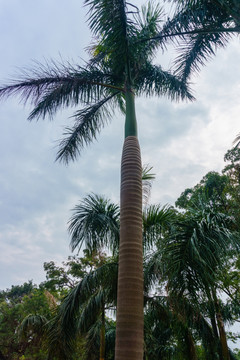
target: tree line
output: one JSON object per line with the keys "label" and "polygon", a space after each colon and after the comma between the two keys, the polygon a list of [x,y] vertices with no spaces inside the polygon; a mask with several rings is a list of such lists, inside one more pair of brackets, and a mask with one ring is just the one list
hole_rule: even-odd
{"label": "tree line", "polygon": [[[143,226],[142,237],[144,252],[144,359],[170,359],[197,360],[236,359],[240,357],[239,350],[229,347],[229,341],[237,342],[239,334],[226,330],[226,326],[236,324],[240,319],[240,268],[239,253],[240,239],[239,235],[240,148],[235,146],[225,154],[226,165],[221,174],[214,171],[207,173],[197,185],[184,191],[177,200],[175,206],[151,204],[149,198],[153,177],[150,167],[143,170],[144,203],[143,210]],[[103,196],[90,193],[76,205],[69,223],[72,249],[83,249],[82,256],[71,256],[60,266],[51,261],[43,264],[47,279],[38,286],[31,281],[20,286],[16,286],[0,292],[0,356],[1,360],[18,359],[84,359],[114,359],[116,326],[117,281],[119,254],[119,206]]]}

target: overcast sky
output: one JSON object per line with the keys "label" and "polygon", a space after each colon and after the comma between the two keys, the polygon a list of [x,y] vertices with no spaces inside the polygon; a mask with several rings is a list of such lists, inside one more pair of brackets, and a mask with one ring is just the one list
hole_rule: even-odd
{"label": "overcast sky", "polygon": [[[0,289],[4,289],[31,279],[36,283],[44,281],[43,262],[53,260],[59,262],[66,259],[70,255],[67,222],[71,214],[71,210],[83,197],[91,192],[104,195],[117,202],[119,198],[119,180],[121,151],[123,140],[123,117],[117,114],[110,125],[103,130],[98,142],[87,148],[77,162],[66,167],[55,162],[57,140],[61,138],[63,128],[70,120],[71,112],[65,111],[58,113],[53,122],[43,121],[29,123],[26,119],[32,107],[20,105],[18,99],[12,99],[0,103],[0,259]],[[239,39],[235,39],[225,50],[218,51],[217,57],[208,63],[199,76],[192,78],[194,94],[198,101],[192,103],[173,103],[163,98],[137,99],[137,113],[143,162],[153,165],[156,176],[151,199],[153,203],[172,204],[185,188],[194,186],[209,171],[221,171],[224,166],[223,157],[226,151],[231,148],[233,140],[240,131],[240,98],[240,48]],[[86,11],[80,0],[21,0],[0,0],[0,80],[2,84],[15,77],[21,68],[32,68],[34,59],[43,63],[47,59],[64,59],[75,63],[87,58],[85,50],[90,41],[90,35],[86,25]],[[169,59],[164,64],[171,64]]]}

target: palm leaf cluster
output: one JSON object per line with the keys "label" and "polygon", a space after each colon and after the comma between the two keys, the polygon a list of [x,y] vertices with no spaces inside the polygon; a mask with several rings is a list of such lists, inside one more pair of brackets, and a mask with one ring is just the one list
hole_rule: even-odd
{"label": "palm leaf cluster", "polygon": [[207,60],[215,55],[218,48],[224,48],[232,38],[235,35],[239,34],[240,30],[240,11],[239,2],[234,0],[216,0],[212,1],[204,0],[173,0],[172,3],[176,4],[176,11],[175,16],[166,23],[162,31],[157,37],[160,41],[166,38],[170,41],[176,44],[179,55],[175,61],[175,67],[178,74],[186,79],[194,72],[198,72],[202,66],[206,64]]}
{"label": "palm leaf cluster", "polygon": [[[51,323],[48,330],[49,348],[49,358],[51,359],[58,354],[58,359],[70,359],[74,351],[75,342],[79,335],[87,335],[87,343],[92,350],[91,341],[96,347],[96,338],[99,343],[99,332],[95,333],[101,324],[101,319],[106,310],[116,306],[117,286],[117,263],[113,262],[103,265],[83,278],[80,282],[66,297],[62,303],[55,317]],[[111,330],[110,322],[106,321]],[[112,338],[109,333],[110,340]]]}
{"label": "palm leaf cluster", "polygon": [[171,262],[169,258],[169,271],[174,282],[171,286],[181,292],[186,290],[178,287],[183,285],[189,288],[189,293],[194,291],[190,288],[195,286],[195,291],[207,283],[214,284],[215,282],[216,269],[224,264],[224,259],[230,248],[230,244],[234,244],[234,239],[231,232],[228,231],[228,227],[225,223],[230,221],[222,214],[216,214],[211,208],[206,211],[192,211],[191,217],[186,216],[181,220],[177,222],[166,247],[166,258],[170,253]]}
{"label": "palm leaf cluster", "polygon": [[69,231],[71,235],[71,246],[72,250],[78,248],[80,249],[84,242],[86,248],[93,249],[100,249],[104,247],[104,245],[109,245],[112,241],[111,249],[114,253],[118,249],[119,241],[119,221],[120,211],[118,206],[100,196],[92,194],[87,197],[78,205],[74,209],[74,213],[69,222]]}
{"label": "palm leaf cluster", "polygon": [[163,18],[162,10],[158,5],[154,6],[150,3],[140,11],[136,6],[127,2],[120,0],[109,1],[105,0],[95,1],[86,0],[85,4],[88,10],[88,23],[94,37],[93,45],[89,48],[90,59],[84,66],[52,61],[45,64],[36,63],[32,70],[24,70],[19,78],[0,88],[0,98],[19,95],[23,102],[31,102],[33,109],[29,116],[29,120],[48,117],[53,118],[58,110],[62,108],[72,107],[77,108],[72,117],[73,122],[65,128],[63,137],[59,144],[57,159],[66,162],[76,159],[83,147],[91,143],[106,124],[111,120],[114,110],[119,109],[125,113],[125,94],[127,83],[131,85],[132,91],[138,96],[166,95],[172,99],[193,99],[187,84],[181,78],[168,71],[163,70],[161,66],[152,63],[158,49],[164,47],[161,41],[145,41],[146,37],[151,39],[161,32],[161,22]]}

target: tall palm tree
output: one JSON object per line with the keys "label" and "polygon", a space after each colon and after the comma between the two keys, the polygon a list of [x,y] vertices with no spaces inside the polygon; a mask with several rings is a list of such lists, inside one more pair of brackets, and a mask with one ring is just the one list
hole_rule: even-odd
{"label": "tall palm tree", "polygon": [[163,48],[162,41],[153,41],[145,42],[146,38],[152,38],[161,32],[160,23],[162,13],[160,7],[153,7],[150,3],[140,12],[136,6],[124,0],[84,0],[89,10],[88,24],[97,42],[91,49],[91,57],[88,63],[83,66],[76,65],[51,63],[45,66],[39,64],[36,69],[9,85],[0,88],[0,97],[20,94],[25,101],[31,100],[34,106],[28,120],[48,116],[53,117],[58,109],[69,106],[84,106],[74,113],[75,122],[72,127],[67,127],[56,158],[66,163],[75,159],[85,145],[91,143],[112,115],[114,108],[118,106],[125,113],[125,138],[122,155],[121,174],[120,217],[120,238],[119,261],[117,314],[116,352],[115,359],[143,359],[143,289],[142,246],[142,186],[141,175],[142,171],[140,151],[137,134],[137,123],[135,111],[135,95],[166,95],[172,99],[186,98],[193,99],[186,84],[171,73],[152,63],[155,54],[159,47]]}

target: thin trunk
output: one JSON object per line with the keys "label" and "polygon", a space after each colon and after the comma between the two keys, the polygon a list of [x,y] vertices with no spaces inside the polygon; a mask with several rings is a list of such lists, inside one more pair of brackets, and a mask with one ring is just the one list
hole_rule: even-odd
{"label": "thin trunk", "polygon": [[230,360],[230,356],[228,347],[227,342],[227,338],[226,334],[223,320],[220,308],[218,299],[217,298],[215,289],[213,289],[212,292],[215,305],[217,322],[219,332],[220,336],[220,340],[222,353],[222,356],[224,360]]}
{"label": "thin trunk", "polygon": [[198,360],[196,350],[193,338],[191,333],[189,329],[186,329],[185,340],[185,341],[187,348],[187,355],[189,360]]}
{"label": "thin trunk", "polygon": [[105,354],[105,314],[104,305],[103,308],[101,316],[101,325],[100,342],[100,360],[104,360]]}
{"label": "thin trunk", "polygon": [[219,343],[220,341],[217,326],[215,316],[215,308],[213,299],[210,291],[207,285],[205,285],[205,289],[207,296],[209,304],[209,311],[210,319],[214,336],[215,338],[215,347],[214,351],[218,353],[219,357],[219,360],[223,360],[222,355],[222,354],[219,350]]}

